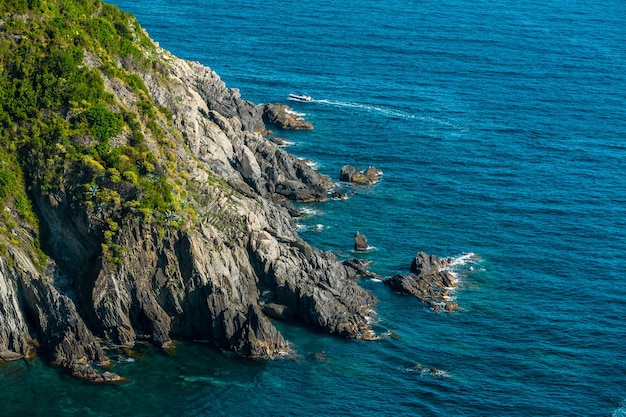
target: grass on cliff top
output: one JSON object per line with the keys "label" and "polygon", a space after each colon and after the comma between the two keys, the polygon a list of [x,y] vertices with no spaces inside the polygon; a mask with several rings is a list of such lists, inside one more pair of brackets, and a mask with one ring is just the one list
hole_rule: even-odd
{"label": "grass on cliff top", "polygon": [[[163,163],[147,146],[145,135],[164,137],[159,122],[164,116],[147,94],[147,89],[134,70],[149,70],[155,64],[150,58],[155,47],[132,16],[98,0],[4,0],[0,5],[0,209],[11,208],[5,212],[16,213],[19,218],[11,220],[5,215],[0,217],[0,232],[9,239],[19,223],[30,225],[35,234],[39,223],[31,199],[37,194],[65,194],[71,206],[85,210],[99,228],[104,254],[110,253],[119,224],[132,218],[160,222],[164,225],[179,226],[184,220],[175,184],[169,177],[175,163],[171,160]],[[135,107],[127,108],[105,89],[104,76],[128,86],[138,99]]]}

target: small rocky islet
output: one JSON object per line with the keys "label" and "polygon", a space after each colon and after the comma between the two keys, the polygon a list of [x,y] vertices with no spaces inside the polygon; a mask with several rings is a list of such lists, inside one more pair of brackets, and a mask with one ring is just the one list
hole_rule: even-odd
{"label": "small rocky islet", "polygon": [[[281,104],[256,105],[241,98],[238,90],[227,88],[217,74],[199,63],[179,59],[150,40],[133,17],[99,1],[61,6],[52,0],[43,9],[20,3],[22,10],[1,10],[6,18],[0,21],[2,44],[0,52],[2,88],[13,85],[38,92],[36,96],[21,95],[6,109],[2,127],[2,159],[14,165],[0,167],[3,210],[0,231],[0,360],[15,360],[32,355],[37,349],[44,348],[51,363],[68,369],[73,375],[97,382],[119,381],[123,378],[108,370],[110,346],[129,347],[144,341],[165,349],[176,339],[202,340],[245,357],[269,358],[287,355],[291,348],[269,318],[298,322],[345,338],[372,339],[368,315],[376,303],[376,297],[358,285],[357,276],[373,276],[363,264],[344,265],[334,254],[314,249],[296,233],[289,201],[318,202],[327,200],[335,183],[265,137],[267,123],[282,129],[309,129],[313,126]],[[371,184],[381,175],[377,170],[348,169],[350,183]],[[108,38],[93,32],[93,21],[107,22]],[[31,48],[37,61],[20,60],[19,50]],[[31,66],[36,65],[45,76],[40,78]],[[32,141],[34,130],[42,134]]]}

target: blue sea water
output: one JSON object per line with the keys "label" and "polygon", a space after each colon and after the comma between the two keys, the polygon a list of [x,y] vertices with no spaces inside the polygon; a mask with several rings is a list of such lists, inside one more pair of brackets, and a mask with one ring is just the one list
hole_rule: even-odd
{"label": "blue sea water", "polygon": [[[372,270],[384,276],[406,271],[417,250],[455,258],[460,282],[456,295],[461,310],[451,313],[435,313],[414,299],[393,294],[379,282],[364,279],[361,284],[379,297],[375,327],[382,340],[371,342],[347,341],[295,326],[278,324],[300,355],[296,360],[246,361],[201,345],[179,344],[173,357],[147,348],[136,360],[120,363],[115,370],[131,380],[127,384],[96,386],[79,381],[38,361],[0,366],[1,415],[141,416],[286,415],[537,416],[626,416],[626,92],[626,3],[620,0],[594,1],[388,0],[311,1],[117,0],[113,3],[136,15],[151,37],[178,56],[211,66],[229,86],[239,88],[243,97],[257,103],[280,101],[288,103],[316,126],[312,132],[279,132],[291,141],[290,152],[316,162],[318,171],[337,179],[341,165],[374,166],[385,172],[381,181],[370,187],[342,186],[350,199],[304,206],[311,214],[300,221],[301,235],[319,249],[332,250],[341,258],[362,257],[373,260]],[[363,255],[352,253],[354,231],[365,233],[373,250]],[[304,90],[316,99],[309,103],[286,102],[287,94]]]}

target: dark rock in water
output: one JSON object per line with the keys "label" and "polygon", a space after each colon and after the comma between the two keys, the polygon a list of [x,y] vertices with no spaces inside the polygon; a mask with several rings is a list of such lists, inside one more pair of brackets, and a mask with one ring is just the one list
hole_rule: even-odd
{"label": "dark rock in water", "polygon": [[126,379],[113,372],[107,371],[100,373],[89,364],[84,362],[80,363],[76,363],[71,367],[71,371],[72,375],[76,377],[94,382],[116,382],[123,381]]}
{"label": "dark rock in water", "polygon": [[378,181],[381,175],[380,171],[373,167],[370,167],[364,172],[358,168],[354,167],[350,165],[346,165],[341,168],[340,174],[340,181],[349,182],[354,184],[363,185],[370,185]]}
{"label": "dark rock in water", "polygon": [[384,281],[396,293],[411,295],[426,303],[435,310],[441,310],[452,311],[458,308],[458,304],[453,301],[453,296],[452,291],[456,284],[456,278],[451,272],[445,269],[449,266],[449,259],[441,258],[421,252],[416,255],[411,266],[411,273],[407,275],[396,275]]}
{"label": "dark rock in water", "polygon": [[367,261],[359,259],[351,259],[349,260],[345,260],[343,263],[345,266],[353,270],[354,274],[354,278],[359,277],[366,277],[374,279],[380,279],[379,275],[373,272],[368,269],[369,265],[371,265],[371,261]]}
{"label": "dark rock in water", "polygon": [[109,371],[105,371],[102,375],[103,382],[114,382],[121,381],[125,380],[125,379],[114,373]]}
{"label": "dark rock in water", "polygon": [[381,174],[381,171],[380,171],[374,167],[370,166],[364,173],[364,175],[370,182],[371,183],[377,182],[380,178]]}
{"label": "dark rock in water", "polygon": [[263,120],[265,123],[275,125],[277,128],[287,130],[311,130],[314,128],[312,124],[302,119],[302,117],[296,113],[288,106],[271,102],[270,104],[266,104],[262,107],[263,113]]}
{"label": "dark rock in water", "polygon": [[344,193],[339,191],[333,191],[331,194],[331,198],[335,200],[345,200],[349,197]]}
{"label": "dark rock in water", "polygon": [[354,183],[363,185],[367,185],[367,180],[361,170],[355,167],[348,165],[342,167],[340,174],[340,181]]}
{"label": "dark rock in water", "polygon": [[355,251],[367,251],[369,246],[368,247],[368,242],[366,237],[357,231],[354,236]]}
{"label": "dark rock in water", "polygon": [[419,275],[422,274],[426,275],[429,274],[434,273],[449,266],[450,259],[444,258],[439,258],[433,255],[429,255],[422,251],[420,251],[413,260],[411,264],[410,271],[415,274]]}

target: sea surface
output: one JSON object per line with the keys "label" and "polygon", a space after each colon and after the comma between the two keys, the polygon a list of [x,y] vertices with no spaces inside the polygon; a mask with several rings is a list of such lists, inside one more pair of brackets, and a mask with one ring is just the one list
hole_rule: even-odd
{"label": "sea surface", "polygon": [[[316,126],[310,132],[278,132],[292,143],[288,151],[313,162],[318,170],[336,180],[344,163],[364,169],[371,165],[384,172],[382,180],[369,188],[337,183],[350,199],[302,206],[309,214],[298,222],[301,235],[319,249],[334,251],[342,259],[357,257],[373,260],[372,270],[383,276],[406,272],[418,250],[454,259],[459,283],[455,296],[461,308],[455,313],[436,313],[413,298],[396,295],[380,282],[365,279],[360,283],[380,298],[372,319],[380,340],[369,342],[343,340],[296,326],[278,324],[299,355],[291,360],[248,361],[203,345],[179,343],[173,356],[145,347],[133,358],[122,357],[114,370],[130,379],[128,383],[100,386],[77,380],[39,360],[0,365],[0,415],[91,416],[593,416],[626,417],[626,3],[622,0],[501,0],[386,0],[309,1],[113,0],[121,8],[136,15],[151,37],[180,57],[203,62],[219,74],[229,87],[239,88],[243,97],[257,103],[284,101]],[[353,234],[357,230],[366,236],[372,249],[363,255],[353,253]],[[286,101],[289,92],[308,92],[315,100],[306,104]]]}

